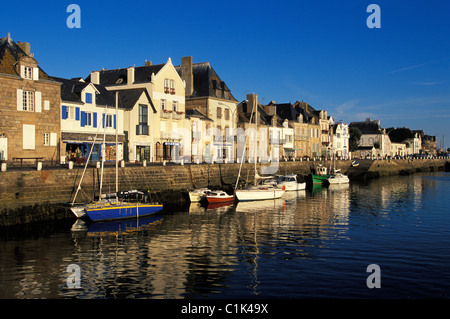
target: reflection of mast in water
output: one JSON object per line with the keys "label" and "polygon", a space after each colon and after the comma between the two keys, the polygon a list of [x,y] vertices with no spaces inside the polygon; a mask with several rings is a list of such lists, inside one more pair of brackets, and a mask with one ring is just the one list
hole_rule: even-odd
{"label": "reflection of mast in water", "polygon": [[250,288],[252,288],[254,296],[259,294],[257,290],[258,287],[260,283],[258,279],[258,269],[259,251],[259,247],[257,237],[257,233],[256,212],[254,212],[253,215],[253,228],[254,240],[255,248],[253,262],[253,270],[251,270],[252,277],[253,281],[249,287]]}
{"label": "reflection of mast in water", "polygon": [[253,218],[252,228],[253,234],[254,252],[252,257],[248,259],[249,265],[248,269],[251,275],[251,284],[246,287],[252,289],[253,295],[259,295],[258,288],[260,282],[258,279],[258,269],[260,254],[259,243],[257,238],[259,232],[257,220],[258,217],[264,216],[263,213],[286,210],[286,203],[284,199],[276,199],[274,200],[267,200],[247,202],[238,202],[236,208],[236,212],[245,213],[245,218]]}

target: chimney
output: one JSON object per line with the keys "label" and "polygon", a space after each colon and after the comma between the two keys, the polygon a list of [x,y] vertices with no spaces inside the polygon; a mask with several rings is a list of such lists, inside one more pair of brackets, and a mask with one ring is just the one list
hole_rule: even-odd
{"label": "chimney", "polygon": [[253,94],[247,94],[247,112],[254,112],[256,111],[256,107],[258,103],[258,97],[256,94],[252,93]]}
{"label": "chimney", "polygon": [[30,43],[26,42],[20,42],[20,40],[17,44],[29,57],[31,54],[30,47]]}
{"label": "chimney", "polygon": [[91,83],[96,84],[100,84],[100,72],[98,71],[92,71],[91,74]]}
{"label": "chimney", "polygon": [[152,65],[152,61],[149,61],[145,60],[145,66],[148,67],[146,66],[151,66]]}
{"label": "chimney", "polygon": [[130,85],[134,83],[135,79],[135,68],[133,67],[129,67],[127,70],[127,84]]}
{"label": "chimney", "polygon": [[181,72],[181,76],[182,80],[184,80],[186,85],[185,90],[185,94],[186,96],[190,96],[192,95],[194,90],[193,83],[193,79],[192,56],[187,56],[189,57],[182,57]]}

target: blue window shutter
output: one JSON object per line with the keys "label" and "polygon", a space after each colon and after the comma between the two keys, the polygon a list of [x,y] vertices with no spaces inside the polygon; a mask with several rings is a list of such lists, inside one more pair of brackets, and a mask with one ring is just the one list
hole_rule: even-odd
{"label": "blue window shutter", "polygon": [[90,93],[86,93],[86,103],[87,103],[91,104],[92,102],[92,94]]}
{"label": "blue window shutter", "polygon": [[76,115],[76,120],[79,121],[80,119],[80,108],[78,107],[76,107],[76,112],[75,117]]}
{"label": "blue window shutter", "polygon": [[116,129],[116,115],[114,115],[114,129]]}
{"label": "blue window shutter", "polygon": [[62,119],[67,119],[67,106],[63,105],[62,106]]}
{"label": "blue window shutter", "polygon": [[105,113],[103,113],[102,120],[102,128],[105,128]]}
{"label": "blue window shutter", "polygon": [[86,115],[84,111],[81,111],[81,127],[85,127],[86,123]]}
{"label": "blue window shutter", "polygon": [[96,128],[97,126],[97,114],[95,111],[93,114],[93,127]]}

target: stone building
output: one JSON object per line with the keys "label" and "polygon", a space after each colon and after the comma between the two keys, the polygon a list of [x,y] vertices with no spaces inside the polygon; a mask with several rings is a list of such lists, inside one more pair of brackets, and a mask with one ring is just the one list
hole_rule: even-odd
{"label": "stone building", "polygon": [[212,135],[221,135],[222,137],[217,136],[210,141],[212,137],[206,135],[208,132],[203,132],[203,144],[204,156],[215,161],[227,160],[228,162],[236,160],[236,144],[234,136],[237,125],[237,114],[236,107],[238,102],[234,97],[226,84],[218,75],[209,62],[193,63],[192,56],[183,57],[181,65],[175,67],[186,85],[185,97],[186,99],[186,107],[197,110],[202,114],[213,121],[208,128]]}
{"label": "stone building", "polygon": [[[115,96],[100,85],[86,82],[82,79],[68,79],[53,77],[54,80],[61,83],[61,137],[62,147],[61,162],[72,161],[76,163],[84,163],[89,156],[91,161],[100,161],[102,156],[105,155],[105,161],[116,161],[116,154],[119,160],[123,160],[123,145],[124,141],[123,124],[123,116],[124,112],[122,108],[116,110],[116,101]],[[116,148],[116,132],[117,134],[117,151]],[[103,148],[103,140],[105,140],[105,144]]]}
{"label": "stone building", "polygon": [[354,127],[358,128],[361,132],[361,136],[360,140],[359,147],[374,147],[374,153],[371,154],[371,156],[382,157],[391,156],[391,142],[388,134],[385,129],[382,128],[379,120],[375,120],[371,121],[368,117],[365,122],[351,122],[349,127]]}
{"label": "stone building", "polygon": [[125,96],[123,91],[129,91],[128,96],[137,92],[136,89],[145,89],[144,94],[139,96],[140,102],[144,107],[139,111],[129,113],[129,126],[123,131],[127,138],[125,142],[129,149],[125,151],[131,161],[145,159],[152,161],[179,161],[182,157],[191,158],[183,155],[190,154],[191,141],[189,122],[185,116],[185,83],[181,78],[169,57],[166,63],[152,65],[152,61],[145,61],[144,66],[137,67],[133,66],[121,69],[93,71],[86,79],[86,81],[105,86],[108,91],[118,91],[120,96]]}
{"label": "stone building", "polygon": [[59,163],[61,153],[60,132],[60,107],[61,103],[60,90],[61,83],[55,81],[50,77],[39,67],[38,62],[30,51],[30,44],[25,42],[14,42],[8,33],[8,36],[0,39],[0,160],[10,162],[34,162],[38,161]]}

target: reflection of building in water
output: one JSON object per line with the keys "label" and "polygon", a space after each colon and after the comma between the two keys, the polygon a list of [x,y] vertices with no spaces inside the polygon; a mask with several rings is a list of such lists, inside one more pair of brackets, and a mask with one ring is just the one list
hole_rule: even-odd
{"label": "reflection of building in water", "polygon": [[[335,223],[341,225],[341,226],[346,225],[348,226],[349,221],[350,205],[350,184],[337,184],[335,185],[330,185],[328,189],[329,196],[328,196],[331,207],[331,210],[334,214]],[[348,228],[345,229],[348,230]]]}

